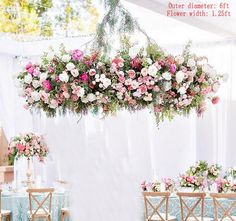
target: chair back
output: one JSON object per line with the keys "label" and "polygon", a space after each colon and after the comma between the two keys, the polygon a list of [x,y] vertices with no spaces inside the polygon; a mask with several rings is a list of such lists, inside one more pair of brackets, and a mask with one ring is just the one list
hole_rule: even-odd
{"label": "chair back", "polygon": [[[180,200],[181,214],[181,220],[183,221],[187,221],[191,216],[191,220],[200,221],[204,220],[204,202],[206,195],[206,193],[192,193],[178,192],[177,194]],[[193,203],[193,205],[188,205],[186,201],[190,199],[196,200]],[[198,215],[197,217],[196,210],[200,205],[200,219]]]}
{"label": "chair back", "polygon": [[[169,199],[170,193],[168,192],[143,192],[144,201],[145,207],[145,216],[148,221],[155,220],[159,220],[164,221],[168,220],[168,213]],[[164,206],[165,208],[165,217],[162,216],[164,215],[160,213],[160,209]],[[152,200],[151,199],[154,198],[158,198],[158,201]]]}
{"label": "chair back", "polygon": [[[235,221],[235,217],[232,216],[232,212],[236,209],[236,193],[213,193],[209,195],[211,196],[213,200],[214,208],[215,220],[223,221],[225,218],[230,221]],[[226,206],[222,204],[222,199],[228,199],[229,205],[228,203],[226,208]]]}
{"label": "chair back", "polygon": [[0,218],[1,216],[1,199],[2,195],[1,197],[2,191],[0,188]]}
{"label": "chair back", "polygon": [[[29,195],[29,199],[30,215],[32,217],[36,216],[40,209],[40,214],[47,216],[48,216],[51,214],[52,204],[52,194],[54,191],[54,189],[52,188],[40,188],[38,189],[27,189],[27,191]],[[36,206],[34,209],[34,205]],[[47,206],[48,204],[48,208],[47,210]]]}

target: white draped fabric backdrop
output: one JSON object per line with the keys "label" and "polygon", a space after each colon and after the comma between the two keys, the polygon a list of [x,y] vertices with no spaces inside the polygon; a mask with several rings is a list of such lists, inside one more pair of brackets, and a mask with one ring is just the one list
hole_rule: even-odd
{"label": "white draped fabric backdrop", "polygon": [[[50,160],[55,163],[47,171],[47,176],[55,175],[55,171],[59,173],[60,179],[66,180],[72,183],[71,198],[74,220],[124,221],[129,220],[142,220],[143,211],[140,190],[140,183],[144,180],[151,180],[152,178],[177,177],[179,173],[183,171],[197,160],[206,160],[212,163],[219,163],[226,167],[235,165],[236,156],[235,141],[236,119],[235,115],[236,107],[236,90],[234,86],[236,82],[235,76],[236,66],[236,41],[227,41],[194,45],[193,51],[200,55],[208,56],[210,64],[214,65],[219,72],[229,74],[229,81],[223,85],[220,92],[221,100],[217,106],[209,105],[208,109],[203,118],[197,119],[194,112],[188,118],[182,117],[177,117],[171,122],[165,121],[157,129],[153,115],[146,110],[131,114],[124,111],[118,113],[116,117],[110,117],[103,119],[89,115],[81,118],[71,114],[51,119],[46,118],[44,114],[40,115],[35,114],[31,115],[28,111],[23,109],[23,100],[18,97],[16,89],[14,85],[13,76],[19,69],[19,60],[11,55],[0,54],[0,120],[3,128],[8,138],[20,132],[34,131],[45,135],[51,152]],[[168,51],[180,52],[180,46],[168,47]]]}

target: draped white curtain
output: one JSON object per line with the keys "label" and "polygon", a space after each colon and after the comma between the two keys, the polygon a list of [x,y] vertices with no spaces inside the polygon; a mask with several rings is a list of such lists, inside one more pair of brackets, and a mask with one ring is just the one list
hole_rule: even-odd
{"label": "draped white curtain", "polygon": [[116,117],[110,117],[103,119],[89,115],[82,118],[69,114],[63,117],[49,119],[42,115],[31,114],[22,108],[23,102],[17,95],[13,82],[12,76],[18,68],[16,59],[5,55],[1,55],[0,64],[1,76],[0,87],[0,117],[2,125],[8,138],[20,132],[32,131],[39,132],[45,135],[53,157],[58,162],[47,172],[53,176],[57,172],[62,180],[69,180],[72,184],[72,203],[74,220],[111,220],[115,221],[126,220],[142,220],[142,206],[140,196],[140,182],[145,179],[150,180],[154,176],[159,178],[166,177],[175,177],[188,166],[198,159],[204,159],[210,162],[218,162],[225,167],[234,165],[235,160],[234,135],[236,120],[234,115],[236,91],[233,87],[235,80],[234,74],[235,66],[235,41],[212,44],[206,44],[194,46],[194,51],[201,55],[207,55],[211,64],[220,72],[229,74],[229,81],[221,87],[221,102],[216,106],[210,105],[203,118],[197,120],[194,113],[187,118],[177,117],[171,122],[166,121],[157,129],[152,115],[146,110],[131,114],[124,111],[118,113]]}

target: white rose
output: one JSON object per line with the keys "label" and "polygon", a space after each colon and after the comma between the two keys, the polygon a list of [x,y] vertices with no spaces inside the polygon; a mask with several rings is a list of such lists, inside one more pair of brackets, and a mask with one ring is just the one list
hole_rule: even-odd
{"label": "white rose", "polygon": [[81,100],[83,103],[88,103],[88,98],[86,97],[82,97]]}
{"label": "white rose", "polygon": [[85,92],[84,88],[80,87],[79,86],[79,91],[77,93],[78,98],[79,97],[83,97],[85,93]]}
{"label": "white rose", "polygon": [[24,77],[24,82],[28,84],[30,84],[32,81],[32,75],[28,74]]}
{"label": "white rose", "polygon": [[182,95],[186,93],[186,88],[185,87],[181,87],[178,89],[178,93],[180,93]]}
{"label": "white rose", "polygon": [[74,69],[70,71],[72,75],[72,76],[76,77],[80,74],[79,73],[78,69]]}
{"label": "white rose", "polygon": [[117,98],[121,100],[123,99],[123,94],[121,92],[117,92]]}
{"label": "white rose", "polygon": [[220,84],[218,83],[214,83],[212,87],[213,92],[217,92],[220,86]]}
{"label": "white rose", "polygon": [[143,68],[141,69],[141,73],[143,76],[147,76],[148,72],[148,69],[147,68]]}
{"label": "white rose", "polygon": [[32,84],[35,89],[39,87],[40,86],[40,82],[37,80],[33,80]]}
{"label": "white rose", "polygon": [[164,72],[162,75],[162,76],[164,79],[169,81],[170,79],[171,81],[171,73],[169,72]]}
{"label": "white rose", "polygon": [[94,102],[92,101],[96,100],[96,97],[93,93],[89,93],[87,96],[87,98],[89,102]]}
{"label": "white rose", "polygon": [[71,71],[72,70],[76,67],[75,66],[74,64],[70,62],[70,64],[69,62],[66,66],[67,70]]}
{"label": "white rose", "polygon": [[71,56],[67,54],[66,54],[62,56],[62,61],[65,62],[69,62],[71,60]]}
{"label": "white rose", "polygon": [[149,58],[147,58],[146,61],[150,66],[152,64],[152,60]]}
{"label": "white rose", "polygon": [[107,78],[103,80],[103,86],[106,88],[111,85],[111,80]]}
{"label": "white rose", "polygon": [[164,90],[167,91],[171,89],[172,85],[170,81],[166,81],[165,83],[164,81]]}
{"label": "white rose", "polygon": [[44,72],[40,74],[40,82],[42,82],[46,80],[48,76],[49,75],[45,72]]}
{"label": "white rose", "polygon": [[152,101],[152,94],[149,94],[143,98],[145,101]]}
{"label": "white rose", "polygon": [[59,76],[59,80],[63,82],[66,82],[67,83],[69,79],[69,74],[68,76],[67,72],[63,71]]}
{"label": "white rose", "polygon": [[36,91],[35,91],[31,93],[31,96],[34,101],[39,101],[40,99],[40,94]]}
{"label": "white rose", "polygon": [[141,97],[141,92],[137,90],[137,92],[136,90],[133,94],[134,97]]}
{"label": "white rose", "polygon": [[196,64],[195,60],[191,58],[191,59],[188,60],[187,65],[189,67],[194,67]]}
{"label": "white rose", "polygon": [[129,55],[131,58],[135,58],[139,52],[140,51],[140,47],[139,47],[136,45],[132,47],[129,49]]}
{"label": "white rose", "polygon": [[177,83],[181,83],[183,80],[185,76],[185,73],[182,71],[178,71],[176,74],[176,79]]}
{"label": "white rose", "polygon": [[176,58],[175,59],[178,64],[183,64],[184,62],[184,57],[180,56],[176,56]]}
{"label": "white rose", "polygon": [[148,74],[151,76],[155,77],[157,73],[158,70],[155,65],[150,65],[152,66],[149,66],[148,70]]}

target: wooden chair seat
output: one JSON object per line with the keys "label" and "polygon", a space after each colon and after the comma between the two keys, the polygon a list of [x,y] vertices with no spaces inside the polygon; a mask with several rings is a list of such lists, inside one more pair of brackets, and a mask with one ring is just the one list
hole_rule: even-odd
{"label": "wooden chair seat", "polygon": [[[158,215],[153,215],[155,216],[150,217],[147,219],[145,220],[150,221],[150,220],[153,221],[162,221]],[[172,216],[168,214],[168,221],[176,221],[177,220],[175,216]],[[160,215],[164,218],[166,214],[164,213],[160,213]]]}
{"label": "wooden chair seat", "polygon": [[[51,215],[47,209],[44,209],[48,212],[46,214],[45,211],[43,209],[39,209],[36,213],[36,210],[32,210],[32,212],[34,215],[34,216],[39,218],[40,217],[46,217],[51,216]],[[29,216],[30,214],[30,210],[26,213],[28,213]]]}
{"label": "wooden chair seat", "polygon": [[[227,217],[228,218],[224,218],[223,220],[222,219],[218,219],[218,221],[229,221],[233,221],[231,219]],[[236,220],[236,216],[231,216],[233,220]]]}
{"label": "wooden chair seat", "polygon": [[9,210],[1,210],[1,213],[0,214],[3,216],[7,216],[11,215],[11,211]]}

